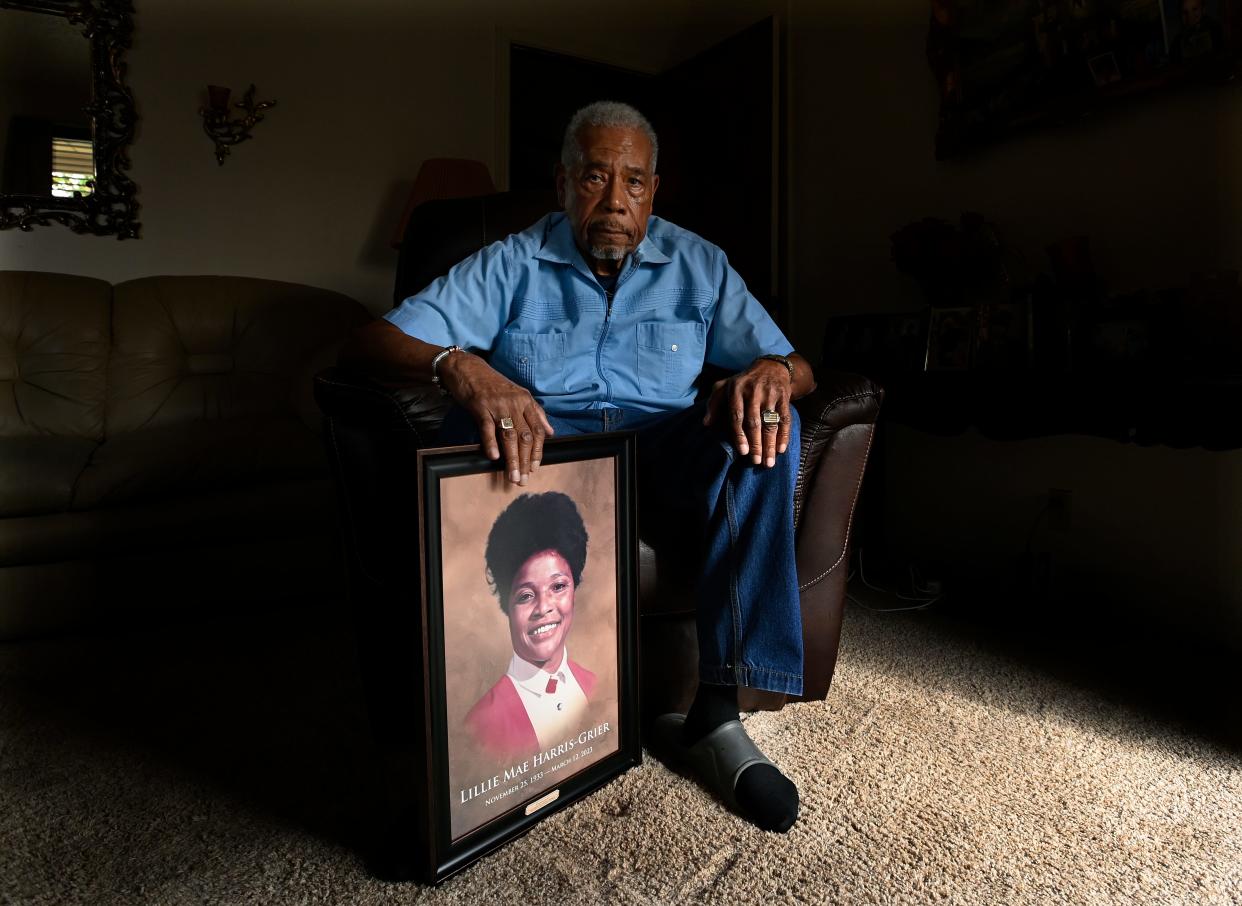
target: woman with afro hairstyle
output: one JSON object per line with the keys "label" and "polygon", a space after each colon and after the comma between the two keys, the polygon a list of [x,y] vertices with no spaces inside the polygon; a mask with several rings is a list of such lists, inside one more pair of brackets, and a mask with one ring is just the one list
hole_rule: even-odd
{"label": "woman with afro hairstyle", "polygon": [[485,556],[489,581],[508,620],[513,653],[507,671],[469,711],[465,723],[483,747],[496,756],[525,755],[557,745],[575,730],[597,681],[594,674],[569,658],[566,642],[572,626],[576,590],[581,583],[589,536],[574,500],[559,491],[518,496],[495,520],[488,537]]}

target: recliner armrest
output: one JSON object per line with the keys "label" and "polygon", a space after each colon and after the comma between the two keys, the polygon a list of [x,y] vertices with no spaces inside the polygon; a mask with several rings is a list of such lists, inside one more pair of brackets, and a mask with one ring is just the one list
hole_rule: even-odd
{"label": "recliner armrest", "polygon": [[314,379],[315,399],[324,415],[350,425],[365,426],[397,433],[411,432],[418,447],[427,446],[433,443],[440,424],[451,402],[432,384],[417,384],[396,388],[384,386],[339,366],[322,370]]}
{"label": "recliner armrest", "polygon": [[[314,385],[315,399],[324,415],[352,424],[366,424],[376,427],[387,426],[389,430],[413,432],[420,447],[432,443],[451,402],[431,384],[418,384],[397,388],[385,386],[335,365],[316,374]],[[849,425],[875,423],[884,397],[883,389],[866,377],[844,372],[828,371],[817,375],[818,386],[815,391],[794,403],[802,421],[802,475],[813,475],[833,433]],[[800,507],[804,490],[800,483],[795,496]]]}
{"label": "recliner armrest", "polygon": [[847,372],[825,371],[817,373],[817,389],[794,403],[801,416],[803,434],[826,431],[830,432],[851,424],[875,424],[884,396],[884,390],[868,377]]}
{"label": "recliner armrest", "polygon": [[846,372],[826,371],[817,374],[818,389],[794,403],[801,419],[801,459],[798,481],[795,491],[795,525],[799,524],[808,490],[807,486],[817,474],[820,461],[836,433],[852,425],[875,425],[884,397],[884,391],[878,384],[863,376]]}

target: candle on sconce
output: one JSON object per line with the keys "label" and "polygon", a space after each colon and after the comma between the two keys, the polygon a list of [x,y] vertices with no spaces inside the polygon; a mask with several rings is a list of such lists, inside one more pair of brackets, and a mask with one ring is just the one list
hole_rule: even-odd
{"label": "candle on sconce", "polygon": [[210,108],[217,111],[227,111],[228,106],[231,93],[231,88],[213,85],[208,85],[208,95]]}

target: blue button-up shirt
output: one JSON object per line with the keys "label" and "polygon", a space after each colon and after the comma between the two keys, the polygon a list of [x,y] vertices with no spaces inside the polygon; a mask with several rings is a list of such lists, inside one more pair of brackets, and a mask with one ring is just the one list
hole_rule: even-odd
{"label": "blue button-up shirt", "polygon": [[693,384],[706,362],[734,372],[748,367],[758,355],[792,353],[792,347],[717,246],[660,218],[650,217],[646,237],[624,262],[612,293],[601,286],[576,246],[565,214],[549,214],[527,229],[482,249],[384,316],[407,334],[436,345],[456,345],[487,356],[495,370],[528,389],[549,414],[613,407],[652,413],[684,409],[695,401]]}

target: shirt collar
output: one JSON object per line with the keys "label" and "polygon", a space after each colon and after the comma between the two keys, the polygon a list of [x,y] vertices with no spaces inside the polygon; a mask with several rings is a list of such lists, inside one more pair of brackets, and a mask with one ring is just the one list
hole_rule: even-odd
{"label": "shirt collar", "polygon": [[560,679],[564,678],[568,669],[568,648],[564,649],[561,663],[555,670],[549,671],[539,667],[523,659],[514,652],[508,670],[508,674],[514,682],[522,685],[530,691],[539,694],[544,694],[548,680],[553,677]]}
{"label": "shirt collar", "polygon": [[652,223],[656,218],[649,218],[648,225],[648,231],[637,248],[636,256],[640,264],[667,264],[672,260],[653,239],[650,232]]}
{"label": "shirt collar", "polygon": [[[575,243],[568,219],[562,214],[557,214],[545,233],[544,243],[534,257],[551,262],[571,265],[593,280],[594,276]],[[638,264],[658,265],[668,263],[672,260],[652,238],[650,231],[652,223],[659,218],[649,218],[648,231],[632,255]],[[627,262],[623,262],[622,271],[627,266]]]}

